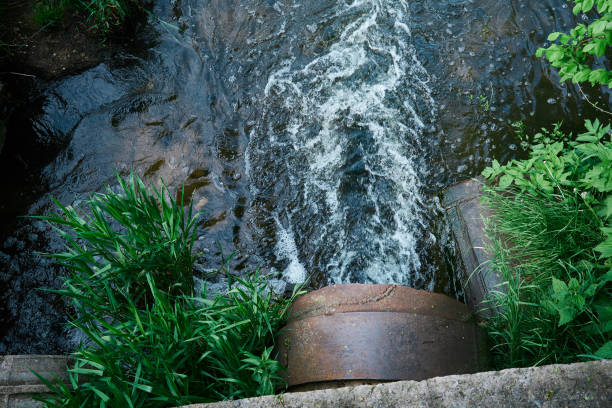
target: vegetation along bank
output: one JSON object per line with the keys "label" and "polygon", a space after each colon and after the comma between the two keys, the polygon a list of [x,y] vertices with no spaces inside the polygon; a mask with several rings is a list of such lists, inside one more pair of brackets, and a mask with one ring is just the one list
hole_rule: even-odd
{"label": "vegetation along bank", "polygon": [[[601,119],[585,120],[585,132],[577,134],[565,133],[560,122],[533,135],[527,135],[521,122],[514,125],[528,157],[511,161],[503,165],[495,161],[482,174],[488,181],[483,201],[494,211],[487,223],[493,269],[501,272],[507,283],[498,289],[491,301],[499,307],[500,314],[489,322],[489,332],[498,367],[519,367],[612,358],[612,229],[610,217],[612,213],[612,145],[609,123],[612,117],[608,106],[596,106]],[[537,50],[537,55],[545,57],[559,72],[561,81],[570,81],[579,85],[612,87],[612,75],[607,57],[612,43],[612,0],[578,0],[573,2],[573,13],[592,16],[587,23],[580,23],[568,33],[552,32],[547,39],[553,43],[548,48]]]}

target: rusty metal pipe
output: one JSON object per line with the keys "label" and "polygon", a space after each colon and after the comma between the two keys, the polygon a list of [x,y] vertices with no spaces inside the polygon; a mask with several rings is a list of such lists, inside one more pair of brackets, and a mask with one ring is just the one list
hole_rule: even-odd
{"label": "rusty metal pipe", "polygon": [[280,361],[287,367],[287,379],[290,387],[294,387],[324,382],[418,380],[444,375],[475,372],[485,368],[487,357],[485,336],[475,324],[470,312],[466,306],[446,296],[396,285],[347,284],[327,287],[300,297],[294,304],[287,324],[277,340]]}

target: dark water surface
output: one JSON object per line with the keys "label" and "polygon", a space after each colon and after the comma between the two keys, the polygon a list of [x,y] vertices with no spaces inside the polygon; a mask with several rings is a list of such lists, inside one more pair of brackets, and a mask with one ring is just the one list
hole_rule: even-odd
{"label": "dark water surface", "polygon": [[[278,287],[312,276],[313,286],[347,282],[398,283],[460,297],[449,260],[453,250],[441,213],[437,192],[456,181],[476,175],[493,159],[504,161],[522,154],[509,123],[523,119],[530,130],[564,119],[567,130],[579,129],[584,119],[596,116],[571,85],[559,85],[557,75],[533,55],[551,30],[566,30],[576,22],[564,0],[527,1],[424,0],[420,1],[179,0],[156,6],[155,14],[181,29],[157,23],[143,36],[148,45],[133,55],[121,55],[84,73],[44,85],[25,115],[33,130],[33,138],[57,149],[49,163],[15,188],[19,175],[5,174],[8,194],[4,201],[0,261],[0,353],[57,353],[71,348],[69,337],[58,323],[64,320],[61,301],[34,288],[60,285],[57,269],[32,252],[60,250],[62,244],[44,223],[13,218],[23,202],[31,206],[22,213],[40,214],[50,210],[48,192],[66,204],[78,206],[89,193],[117,184],[113,173],[127,174],[132,170],[156,185],[161,178],[174,188],[184,185],[190,201],[204,212],[196,248],[205,252],[200,262],[211,270],[220,265],[219,242],[226,253],[238,251],[233,263],[237,269],[261,267],[276,274]],[[608,106],[609,96],[592,90],[592,98]]]}

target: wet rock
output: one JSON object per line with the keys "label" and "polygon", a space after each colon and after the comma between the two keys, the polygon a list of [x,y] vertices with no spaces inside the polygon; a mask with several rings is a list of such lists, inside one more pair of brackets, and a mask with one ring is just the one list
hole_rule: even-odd
{"label": "wet rock", "polygon": [[268,283],[270,288],[276,295],[281,296],[286,292],[287,283],[285,280],[277,279],[270,279]]}
{"label": "wet rock", "polygon": [[8,237],[5,241],[3,247],[8,250],[13,248],[15,245],[17,241],[18,240],[14,237]]}
{"label": "wet rock", "polygon": [[10,256],[5,253],[0,251],[0,268],[3,268],[10,263]]}
{"label": "wet rock", "polygon": [[0,280],[7,282],[13,277],[19,275],[20,268],[19,267],[18,261],[9,257],[8,261],[3,266],[0,261],[0,265],[2,265],[2,271],[0,274]]}
{"label": "wet rock", "polygon": [[[239,283],[235,283],[229,286],[226,277],[219,275],[216,281],[210,281],[198,278],[194,278],[195,291],[197,296],[201,296],[203,292],[203,288],[206,287],[206,297],[211,298],[227,293],[229,290],[243,287]],[[283,296],[287,294],[287,288],[289,285],[284,280],[278,279],[270,279],[267,281],[268,285],[268,289],[263,293],[267,293],[267,290],[270,290],[278,296]]]}

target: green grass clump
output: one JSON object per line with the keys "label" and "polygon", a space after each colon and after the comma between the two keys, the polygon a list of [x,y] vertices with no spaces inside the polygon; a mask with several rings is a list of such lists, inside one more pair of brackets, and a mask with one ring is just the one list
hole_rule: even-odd
{"label": "green grass clump", "polygon": [[120,27],[131,17],[145,10],[143,0],[41,0],[34,5],[34,20],[38,25],[43,26],[50,24],[54,24],[62,20],[66,12],[70,10],[80,10],[85,13],[91,29],[98,30],[104,34],[107,34]]}
{"label": "green grass clump", "polygon": [[82,9],[87,13],[89,20],[93,22],[92,28],[100,29],[103,32],[108,32],[122,25],[128,16],[133,14],[135,10],[143,8],[143,0],[69,0],[76,6]]}
{"label": "green grass clump", "polygon": [[40,26],[52,25],[57,23],[63,19],[66,8],[66,0],[43,0],[36,3],[33,10],[34,12],[33,18],[36,24]]}
{"label": "green grass clump", "polygon": [[610,127],[587,121],[587,132],[580,135],[573,141],[571,135],[564,135],[557,125],[553,131],[543,131],[529,140],[530,146],[529,159],[515,160],[503,166],[496,162],[482,173],[491,181],[485,189],[484,202],[494,211],[486,224],[492,256],[491,268],[502,273],[506,283],[493,293],[492,303],[500,313],[487,322],[498,367],[517,367],[556,363],[564,363],[612,357],[612,262],[610,218],[612,211],[612,145],[609,134]]}
{"label": "green grass clump", "polygon": [[46,255],[57,260],[70,271],[62,289],[53,291],[70,300],[75,312],[70,324],[84,333],[87,339],[74,354],[77,363],[69,371],[71,385],[49,384],[54,394],[42,399],[50,407],[165,407],[270,394],[284,384],[281,374],[282,366],[273,358],[274,339],[286,317],[290,303],[298,293],[287,299],[275,297],[264,276],[255,273],[243,278],[231,277],[234,283],[226,294],[209,297],[204,286],[201,296],[195,296],[192,273],[195,256],[192,251],[198,217],[171,198],[165,188],[151,191],[137,178],[132,176],[127,180],[119,178],[121,193],[109,189],[103,194],[96,194],[88,200],[88,216],[71,207],[58,204],[62,212],[41,218],[54,224],[66,242],[66,252]]}
{"label": "green grass clump", "polygon": [[487,204],[494,209],[494,214],[487,222],[487,231],[492,243],[493,260],[491,265],[494,270],[500,271],[508,284],[494,293],[494,301],[501,313],[490,322],[494,348],[502,367],[530,366],[551,363],[567,363],[580,360],[579,354],[595,354],[605,341],[604,333],[594,329],[593,322],[599,323],[595,307],[605,299],[597,297],[605,283],[601,278],[602,271],[593,248],[603,240],[598,217],[574,195],[563,197],[547,197],[507,190],[514,194],[506,195],[489,190],[486,196]]}

